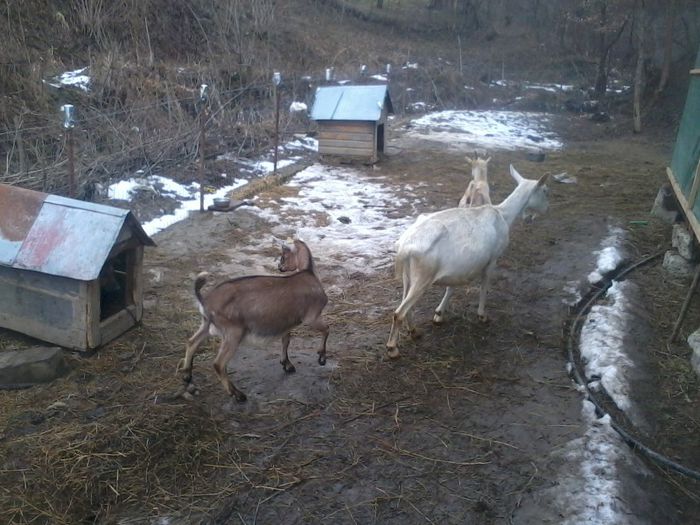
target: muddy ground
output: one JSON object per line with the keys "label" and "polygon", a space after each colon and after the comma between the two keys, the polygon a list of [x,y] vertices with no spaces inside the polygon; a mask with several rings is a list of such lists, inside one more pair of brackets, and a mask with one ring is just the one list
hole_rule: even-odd
{"label": "muddy ground", "polygon": [[[551,184],[551,210],[532,224],[516,224],[508,251],[500,261],[487,304],[491,323],[484,325],[476,319],[477,290],[455,294],[446,324],[433,327],[430,320],[443,291],[435,287],[420,301],[414,318],[425,333],[417,342],[402,338],[400,360],[383,359],[391,314],[402,292],[391,268],[391,257],[367,272],[349,271],[320,246],[311,246],[330,299],[327,315],[331,325],[328,365],[319,368],[314,357],[320,338],[300,329],[289,348],[297,373],[286,375],[279,363],[278,344],[248,346],[237,354],[230,368],[231,377],[249,398],[243,405],[225,395],[210,366],[217,345],[210,341],[195,362],[194,381],[199,390],[193,402],[170,397],[181,387],[174,368],[199,321],[191,292],[193,277],[204,268],[219,277],[275,271],[276,250],[259,245],[260,238],[295,233],[283,224],[271,224],[254,209],[242,208],[231,214],[195,214],[154,237],[159,246],[146,252],[146,311],[143,324],[89,357],[73,356],[74,372],[50,385],[0,393],[0,522],[22,523],[562,523],[566,510],[552,511],[546,500],[562,461],[555,453],[586,430],[581,416],[582,396],[567,374],[563,331],[568,319],[572,285],[587,289],[586,277],[595,267],[595,252],[613,224],[627,231],[626,255],[633,261],[670,245],[670,227],[648,216],[651,204],[665,177],[673,136],[612,134],[609,127],[562,115],[555,124],[568,146],[539,162],[528,162],[525,152],[494,151],[489,168],[493,201],[500,202],[514,186],[506,173],[510,162],[526,177],[565,172],[578,178],[577,184]],[[645,364],[633,396],[647,424],[641,431],[650,444],[693,468],[700,468],[697,380],[689,369],[687,346],[665,344],[689,283],[667,277],[658,264],[647,265],[629,277],[638,284],[637,318],[643,338],[631,339]],[[457,202],[467,183],[464,151],[427,140],[406,137],[400,123],[393,125],[385,158],[375,167],[357,167],[368,180],[379,180],[405,198],[394,211],[398,217],[441,209]],[[647,462],[637,489],[624,494],[632,523],[690,523],[700,510],[698,484]],[[262,191],[256,205],[273,208],[281,196],[295,194],[299,188],[284,186]],[[0,330],[0,349],[22,348],[36,341]],[[698,308],[693,305],[682,336],[697,328]]]}

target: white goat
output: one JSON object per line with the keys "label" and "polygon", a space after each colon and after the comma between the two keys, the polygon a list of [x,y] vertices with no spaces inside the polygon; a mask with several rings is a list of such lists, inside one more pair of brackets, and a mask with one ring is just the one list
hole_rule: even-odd
{"label": "white goat", "polygon": [[478,206],[486,204],[491,204],[488,181],[487,170],[488,164],[492,157],[485,159],[477,158],[473,159],[468,156],[466,158],[472,167],[472,178],[464,194],[459,202],[459,207],[465,207]]}
{"label": "white goat", "polygon": [[548,208],[548,189],[546,184],[547,174],[537,181],[523,178],[511,164],[510,173],[518,185],[500,205],[487,205],[469,208],[452,208],[421,217],[402,234],[397,243],[396,274],[401,275],[403,282],[403,298],[393,317],[390,335],[387,343],[388,355],[392,358],[398,357],[398,343],[400,327],[405,322],[411,335],[415,336],[415,331],[411,324],[410,311],[431,284],[447,286],[446,292],[435,313],[434,321],[439,323],[455,286],[465,285],[476,278],[482,279],[478,312],[479,320],[486,321],[485,301],[490,279],[498,258],[505,250],[509,242],[509,230],[514,221],[526,208],[543,214]]}

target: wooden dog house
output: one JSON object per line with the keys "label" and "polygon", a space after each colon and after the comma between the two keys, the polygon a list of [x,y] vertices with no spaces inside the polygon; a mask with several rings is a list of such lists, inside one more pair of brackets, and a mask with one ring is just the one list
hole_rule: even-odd
{"label": "wooden dog house", "polygon": [[362,85],[324,86],[317,88],[310,118],[317,122],[319,130],[318,140],[319,153],[323,156],[337,156],[367,161],[373,163],[378,160],[379,153],[384,152],[385,140],[385,126],[388,114],[393,114],[393,108],[387,86],[388,85]]}
{"label": "wooden dog house", "polygon": [[54,344],[77,350],[93,349],[113,339],[140,321],[143,313],[143,247],[155,245],[130,211],[66,198],[6,185],[0,185],[0,327],[11,329]]}

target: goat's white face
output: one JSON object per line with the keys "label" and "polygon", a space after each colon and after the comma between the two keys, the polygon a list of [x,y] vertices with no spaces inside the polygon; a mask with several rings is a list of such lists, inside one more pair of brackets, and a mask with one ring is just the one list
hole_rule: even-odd
{"label": "goat's white face", "polygon": [[543,177],[537,184],[535,189],[531,194],[523,211],[526,221],[530,221],[538,215],[546,213],[549,207],[549,189],[545,183],[546,177]]}

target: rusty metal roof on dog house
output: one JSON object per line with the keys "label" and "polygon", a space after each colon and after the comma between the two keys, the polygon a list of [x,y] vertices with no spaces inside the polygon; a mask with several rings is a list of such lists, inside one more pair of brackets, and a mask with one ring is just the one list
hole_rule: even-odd
{"label": "rusty metal roof on dog house", "polygon": [[86,281],[96,280],[124,226],[130,228],[136,238],[145,245],[154,246],[153,242],[130,211],[109,206],[95,204],[11,186],[0,184],[0,265]]}
{"label": "rusty metal roof on dog house", "polygon": [[386,107],[387,113],[393,113],[393,108],[387,87],[387,85],[347,85],[345,86],[323,86],[317,88],[311,112],[311,119],[318,120],[379,121],[383,111]]}

